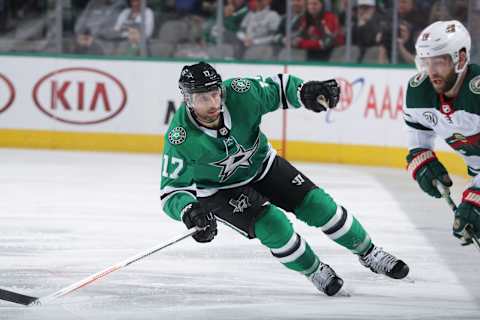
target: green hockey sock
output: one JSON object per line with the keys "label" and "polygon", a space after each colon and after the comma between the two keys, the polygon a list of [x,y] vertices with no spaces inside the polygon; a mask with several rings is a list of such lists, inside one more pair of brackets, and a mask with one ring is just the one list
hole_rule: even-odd
{"label": "green hockey sock", "polygon": [[336,204],[331,197],[318,187],[309,192],[300,206],[295,211],[298,218],[310,225],[318,227],[330,238],[337,243],[348,249],[355,254],[363,254],[371,247],[372,243],[368,234],[359,221],[344,208]]}
{"label": "green hockey sock", "polygon": [[282,211],[273,205],[269,205],[265,213],[255,224],[255,234],[262,244],[269,248],[273,256],[277,258],[283,265],[292,270],[299,272],[308,276],[315,271],[319,263],[319,259],[304,239],[294,232],[291,223]]}

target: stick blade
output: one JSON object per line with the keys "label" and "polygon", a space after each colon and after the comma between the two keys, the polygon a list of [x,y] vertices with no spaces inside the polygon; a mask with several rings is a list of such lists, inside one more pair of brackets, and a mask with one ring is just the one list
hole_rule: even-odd
{"label": "stick blade", "polygon": [[21,304],[27,306],[38,300],[38,297],[35,297],[22,294],[3,289],[0,288],[0,299],[14,303]]}

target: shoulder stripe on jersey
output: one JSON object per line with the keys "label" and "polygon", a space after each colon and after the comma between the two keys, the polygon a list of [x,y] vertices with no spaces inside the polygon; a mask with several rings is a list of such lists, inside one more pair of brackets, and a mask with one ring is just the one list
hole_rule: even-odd
{"label": "shoulder stripe on jersey", "polygon": [[405,120],[405,122],[408,126],[413,128],[416,129],[426,131],[433,131],[433,130],[429,128],[424,126],[421,124],[412,122]]}

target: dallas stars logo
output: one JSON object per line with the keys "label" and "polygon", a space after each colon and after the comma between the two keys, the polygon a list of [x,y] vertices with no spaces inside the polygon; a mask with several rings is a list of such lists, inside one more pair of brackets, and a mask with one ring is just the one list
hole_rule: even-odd
{"label": "dallas stars logo", "polygon": [[251,206],[248,196],[244,195],[246,194],[241,194],[239,198],[237,199],[231,199],[230,198],[229,203],[233,208],[233,213],[243,213],[245,209],[246,209]]}
{"label": "dallas stars logo", "polygon": [[226,145],[227,154],[226,158],[216,162],[210,163],[210,164],[221,168],[221,171],[219,175],[220,179],[220,182],[224,182],[229,178],[236,172],[238,168],[247,168],[252,165],[251,159],[257,150],[259,143],[259,138],[257,138],[256,142],[250,149],[246,149],[235,141],[235,143],[237,146],[237,151],[233,154],[228,155],[228,142],[232,142],[225,140],[224,142]]}

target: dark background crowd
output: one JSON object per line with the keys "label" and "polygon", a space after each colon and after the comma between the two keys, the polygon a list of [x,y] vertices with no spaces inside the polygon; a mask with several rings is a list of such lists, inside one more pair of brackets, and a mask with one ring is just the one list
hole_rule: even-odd
{"label": "dark background crowd", "polygon": [[480,30],[480,0],[311,0],[23,0],[0,0],[0,52],[56,52],[97,55],[143,56],[269,60],[325,61],[367,63],[414,63],[414,46],[416,38],[422,29],[434,21],[456,19],[468,27],[472,34],[474,46],[473,59],[479,55],[475,46],[476,30]]}

